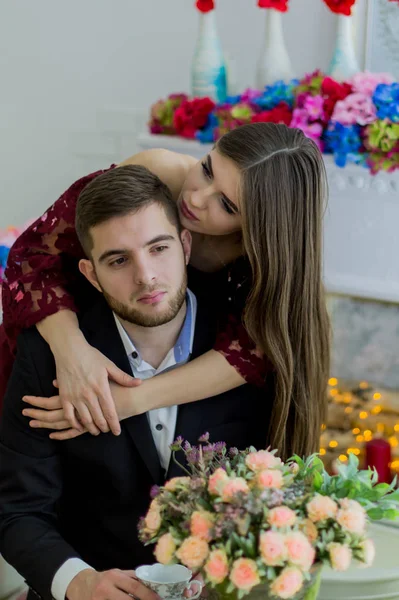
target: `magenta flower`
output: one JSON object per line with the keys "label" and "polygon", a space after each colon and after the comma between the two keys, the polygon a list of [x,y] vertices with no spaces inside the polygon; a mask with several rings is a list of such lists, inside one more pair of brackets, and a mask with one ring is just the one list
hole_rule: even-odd
{"label": "magenta flower", "polygon": [[324,119],[324,98],[320,95],[312,96],[308,94],[304,102],[304,108],[307,112],[309,117],[313,122],[319,119]]}
{"label": "magenta flower", "polygon": [[358,124],[364,126],[373,122],[376,120],[376,109],[371,97],[362,93],[352,93],[343,100],[337,102],[335,106],[331,119],[334,122],[338,122],[344,125],[353,125]]}

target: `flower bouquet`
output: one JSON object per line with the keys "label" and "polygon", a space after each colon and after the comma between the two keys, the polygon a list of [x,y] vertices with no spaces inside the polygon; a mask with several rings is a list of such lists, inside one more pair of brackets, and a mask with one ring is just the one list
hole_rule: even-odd
{"label": "flower bouquet", "polygon": [[240,452],[235,448],[227,449],[224,442],[209,443],[209,434],[204,434],[196,447],[178,438],[171,447],[173,459],[177,462],[176,453],[183,449],[185,461],[180,465],[187,475],[170,479],[163,487],[154,487],[151,492],[152,500],[148,511],[139,524],[139,537],[146,544],[155,544],[155,558],[162,564],[180,563],[203,575],[211,597],[240,599],[251,592],[252,597],[310,599],[317,597],[323,562],[340,571],[348,569],[353,559],[367,566],[372,563],[376,551],[366,532],[368,519],[395,518],[399,515],[399,490],[394,490],[395,484],[377,484],[377,474],[371,470],[359,471],[357,458],[351,453],[348,463],[340,465],[338,476],[329,476],[317,454],[303,460],[296,455],[284,464],[274,451],[249,449]]}

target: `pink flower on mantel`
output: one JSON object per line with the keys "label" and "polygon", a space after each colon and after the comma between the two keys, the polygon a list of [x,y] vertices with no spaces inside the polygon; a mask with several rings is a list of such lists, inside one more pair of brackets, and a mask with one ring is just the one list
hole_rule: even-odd
{"label": "pink flower on mantel", "polygon": [[338,122],[344,125],[349,125],[358,124],[364,126],[375,121],[376,117],[376,109],[371,97],[361,93],[352,93],[343,100],[337,102],[335,106],[331,119],[334,122]]}
{"label": "pink flower on mantel", "polygon": [[371,539],[366,539],[359,544],[362,552],[362,557],[364,562],[363,567],[370,567],[375,559],[376,551],[374,543]]}
{"label": "pink flower on mantel", "polygon": [[367,71],[356,74],[347,82],[353,87],[353,92],[360,93],[365,95],[372,96],[378,84],[382,83],[387,84],[393,83],[395,79],[391,74],[387,73],[373,73]]}
{"label": "pink flower on mantel", "polygon": [[281,572],[279,576],[271,583],[270,588],[272,594],[282,599],[286,599],[293,598],[302,588],[304,578],[301,571],[295,567],[286,567]]}
{"label": "pink flower on mantel", "polygon": [[340,501],[340,508],[337,513],[336,520],[342,528],[351,533],[361,535],[364,533],[366,525],[366,513],[363,507],[356,501],[345,498]]}
{"label": "pink flower on mantel", "polygon": [[257,474],[256,481],[257,487],[261,489],[269,488],[273,488],[280,489],[283,485],[284,480],[282,472],[278,470],[272,469],[265,469]]}
{"label": "pink flower on mantel", "polygon": [[191,569],[196,569],[202,566],[206,559],[209,553],[209,547],[207,542],[195,536],[190,536],[184,540],[180,547],[175,554],[182,564]]}
{"label": "pink flower on mantel", "polygon": [[229,482],[229,478],[225,470],[219,467],[214,473],[210,475],[208,483],[208,490],[210,494],[215,495],[219,495],[222,493],[224,486]]}
{"label": "pink flower on mantel", "polygon": [[313,96],[308,94],[304,101],[303,107],[306,111],[309,118],[314,121],[321,119],[322,121],[324,118],[324,98],[320,95]]}

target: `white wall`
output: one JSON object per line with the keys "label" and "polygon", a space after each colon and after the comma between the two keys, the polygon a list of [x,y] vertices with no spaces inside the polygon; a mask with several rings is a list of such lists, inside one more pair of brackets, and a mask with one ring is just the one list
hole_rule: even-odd
{"label": "white wall", "polygon": [[[199,19],[192,0],[0,0],[0,229],[9,224],[20,224],[44,211],[75,178],[135,153],[135,135],[142,129],[151,103],[171,92],[189,91],[190,65]],[[335,18],[320,0],[291,0],[290,12],[284,16],[286,40],[296,73],[300,75],[317,67],[327,69],[334,39]],[[235,60],[240,89],[253,84],[255,67],[263,32],[264,12],[256,7],[256,0],[217,0],[219,29],[224,48]]]}

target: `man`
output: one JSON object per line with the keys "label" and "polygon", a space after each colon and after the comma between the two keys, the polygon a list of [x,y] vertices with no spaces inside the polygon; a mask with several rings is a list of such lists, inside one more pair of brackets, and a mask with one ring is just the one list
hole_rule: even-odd
{"label": "man", "polygon": [[[170,459],[169,445],[178,435],[194,444],[205,430],[210,432],[212,441],[225,440],[231,447],[264,446],[269,410],[264,391],[242,386],[220,396],[183,406],[157,410],[123,420],[119,437],[108,433],[97,436],[85,435],[63,442],[52,441],[45,430],[33,430],[22,413],[24,395],[54,396],[55,363],[49,347],[34,328],[19,337],[17,357],[5,398],[0,431],[0,552],[25,578],[33,594],[46,599],[67,600],[122,600],[130,594],[142,600],[153,600],[153,593],[135,580],[132,567],[153,561],[150,548],[144,548],[137,538],[137,523],[148,507],[150,487],[180,473]],[[209,311],[205,314],[187,287],[186,266],[189,260],[191,241],[190,233],[180,228],[177,211],[168,189],[144,167],[126,166],[105,173],[89,184],[80,197],[77,210],[77,231],[88,258],[80,262],[81,272],[102,294],[98,302],[79,317],[81,329],[88,341],[125,371],[143,379],[184,363],[211,348],[214,342],[215,325]]]}

